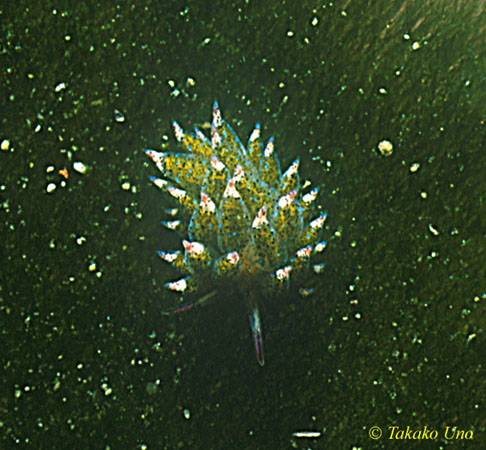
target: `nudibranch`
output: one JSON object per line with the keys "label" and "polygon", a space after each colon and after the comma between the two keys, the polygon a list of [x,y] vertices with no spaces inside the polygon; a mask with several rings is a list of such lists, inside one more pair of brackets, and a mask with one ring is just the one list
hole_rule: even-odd
{"label": "nudibranch", "polygon": [[[184,277],[165,284],[168,289],[198,299],[170,309],[166,313],[171,314],[187,311],[213,297],[234,292],[248,304],[251,332],[258,362],[263,366],[262,326],[258,304],[260,298],[271,296],[288,289],[289,282],[299,278],[311,265],[316,274],[321,272],[324,266],[319,257],[327,244],[319,239],[327,214],[313,213],[319,187],[309,188],[309,182],[301,184],[298,171],[299,163],[298,158],[282,174],[272,136],[264,146],[260,136],[262,130],[257,122],[245,147],[231,127],[223,118],[216,101],[213,106],[213,113],[210,138],[197,128],[192,132],[186,133],[177,122],[173,122],[174,135],[185,151],[180,153],[164,152],[149,149],[145,152],[153,161],[162,174],[162,178],[151,177],[151,181],[174,199],[178,206],[166,210],[171,220],[163,222],[165,226],[179,233],[182,239],[182,249],[173,251],[158,251],[159,256],[178,270]],[[301,288],[300,293],[305,296],[312,292],[312,288]]]}

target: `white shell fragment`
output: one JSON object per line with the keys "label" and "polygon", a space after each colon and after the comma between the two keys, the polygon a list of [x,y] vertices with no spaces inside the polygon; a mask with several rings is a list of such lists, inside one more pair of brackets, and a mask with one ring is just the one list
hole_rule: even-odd
{"label": "white shell fragment", "polygon": [[317,438],[321,436],[321,432],[317,431],[298,431],[291,434],[295,437],[302,438]]}
{"label": "white shell fragment", "polygon": [[428,227],[430,232],[435,236],[439,235],[439,231],[431,224],[430,223]]}
{"label": "white shell fragment", "polygon": [[60,92],[62,90],[66,89],[66,84],[63,82],[59,83],[59,84],[55,86],[55,92]]}

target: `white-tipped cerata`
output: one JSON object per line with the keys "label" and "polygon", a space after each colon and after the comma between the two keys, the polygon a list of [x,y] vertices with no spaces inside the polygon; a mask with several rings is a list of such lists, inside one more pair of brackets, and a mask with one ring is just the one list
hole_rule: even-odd
{"label": "white-tipped cerata", "polygon": [[190,242],[186,240],[183,240],[183,245],[188,255],[193,257],[198,256],[204,253],[205,249],[204,245],[198,242]]}
{"label": "white-tipped cerata", "polygon": [[292,271],[292,266],[289,265],[285,267],[280,269],[279,269],[275,272],[276,276],[279,281],[284,281],[288,279],[290,275],[291,269]]}
{"label": "white-tipped cerata", "polygon": [[325,213],[321,215],[316,219],[311,222],[310,225],[312,229],[318,229],[322,228],[327,217],[327,213]]}
{"label": "white-tipped cerata", "polygon": [[268,221],[266,211],[266,207],[262,206],[258,212],[252,224],[252,228],[256,228],[257,229],[268,223]]}
{"label": "white-tipped cerata", "polygon": [[167,283],[165,285],[166,288],[173,291],[179,292],[183,292],[186,290],[187,286],[187,278],[183,278],[176,281]]}
{"label": "white-tipped cerata", "polygon": [[234,179],[230,179],[226,187],[224,192],[223,197],[230,198],[240,198],[240,194],[239,193],[236,189],[235,187],[235,183]]}

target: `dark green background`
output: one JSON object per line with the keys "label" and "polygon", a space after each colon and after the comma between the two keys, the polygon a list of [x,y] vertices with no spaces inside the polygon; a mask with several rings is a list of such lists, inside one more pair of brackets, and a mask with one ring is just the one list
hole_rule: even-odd
{"label": "dark green background", "polygon": [[[486,59],[486,10],[482,1],[337,1],[332,3],[279,1],[147,1],[133,2],[2,2],[0,18],[0,140],[9,139],[10,150],[0,152],[0,346],[0,448],[198,449],[375,448],[485,448],[486,444],[486,210]],[[160,147],[161,136],[169,135],[169,149],[177,148],[169,126],[174,119],[187,129],[210,121],[212,100],[218,99],[224,115],[245,141],[256,120],[262,122],[264,138],[274,135],[283,167],[300,156],[302,177],[322,186],[321,205],[328,211],[326,271],[315,280],[316,296],[304,300],[289,294],[262,304],[266,367],[257,366],[250,339],[245,307],[239,298],[219,298],[203,309],[168,319],[160,313],[178,301],[161,286],[177,275],[157,257],[155,250],[177,248],[180,240],[160,227],[165,199],[147,180],[157,173],[142,151],[146,147]],[[437,429],[440,437],[433,442],[370,440],[368,428],[394,426]],[[474,441],[443,441],[443,426],[474,430]],[[66,186],[46,194],[47,183],[62,181],[57,171],[65,166],[71,172]],[[386,159],[375,148],[383,138],[394,142],[394,154]],[[321,430],[316,441],[291,437],[296,430]],[[72,162],[81,160],[90,168],[84,176],[72,170]],[[115,108],[125,114],[125,123],[115,122]],[[173,79],[180,94],[176,97],[168,81]],[[409,167],[417,161],[421,169],[412,174]],[[128,180],[135,192],[120,188]],[[64,81],[66,90],[54,91]]]}

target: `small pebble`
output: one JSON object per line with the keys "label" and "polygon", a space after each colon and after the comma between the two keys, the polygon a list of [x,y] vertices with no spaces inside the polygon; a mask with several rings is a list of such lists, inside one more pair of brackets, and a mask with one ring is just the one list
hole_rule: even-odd
{"label": "small pebble", "polygon": [[314,291],[314,289],[312,288],[300,288],[299,290],[299,294],[303,297],[307,297],[311,295]]}
{"label": "small pebble", "polygon": [[48,193],[52,193],[57,187],[56,184],[52,183],[49,183],[46,188],[46,192]]}
{"label": "small pebble", "polygon": [[59,83],[55,88],[55,92],[60,92],[60,91],[65,89],[66,88],[66,84],[63,82]]}
{"label": "small pebble", "polygon": [[410,172],[412,172],[413,173],[418,171],[420,167],[420,163],[416,163],[418,162],[414,163],[410,166]]}
{"label": "small pebble", "polygon": [[101,388],[104,392],[105,396],[109,396],[111,395],[113,391],[111,387],[106,383],[102,383]]}
{"label": "small pebble", "polygon": [[171,230],[178,230],[176,229],[180,226],[181,222],[180,220],[175,220],[171,221],[163,221],[162,224],[167,228]]}
{"label": "small pebble", "polygon": [[115,121],[119,123],[123,123],[125,121],[125,117],[122,112],[116,109],[115,108],[114,113]]}
{"label": "small pebble", "polygon": [[1,143],[0,147],[2,151],[8,151],[10,147],[10,141],[8,139],[4,139]]}
{"label": "small pebble", "polygon": [[87,167],[83,162],[79,161],[75,161],[73,164],[73,169],[77,172],[81,174],[85,174],[87,170]]}
{"label": "small pebble", "polygon": [[389,141],[387,140],[383,140],[378,143],[378,149],[380,153],[384,156],[390,156],[393,152],[393,144]]}

